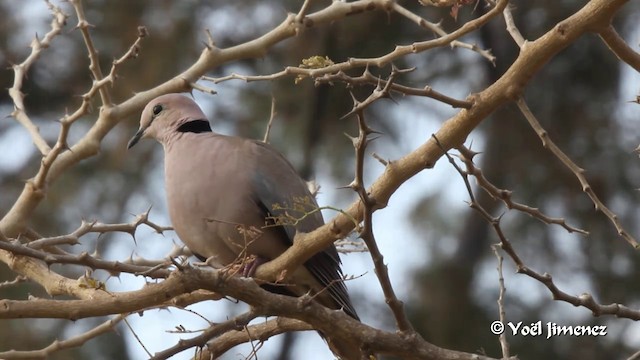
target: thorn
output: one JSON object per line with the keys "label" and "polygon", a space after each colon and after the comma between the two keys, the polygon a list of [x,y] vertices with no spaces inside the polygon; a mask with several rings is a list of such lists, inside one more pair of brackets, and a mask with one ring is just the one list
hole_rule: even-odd
{"label": "thorn", "polygon": [[380,138],[382,136],[374,136],[372,137],[367,139],[367,143],[373,142],[374,141]]}
{"label": "thorn", "polygon": [[131,230],[126,233],[129,233],[131,236],[133,241],[136,246],[138,245],[137,242],[137,240],[135,234],[135,229],[131,229]]}
{"label": "thorn", "polygon": [[357,105],[361,104],[360,103],[355,96],[351,90],[349,93],[351,96],[352,100],[354,104],[354,108],[358,106]]}
{"label": "thorn", "polygon": [[365,125],[366,127],[366,133],[369,134],[375,134],[384,135],[384,133],[380,131],[374,129],[370,127]]}
{"label": "thorn", "polygon": [[379,162],[385,166],[389,165],[390,161],[384,159],[374,152],[373,154],[372,152],[372,157],[379,161]]}
{"label": "thorn", "polygon": [[350,134],[344,133],[343,133],[346,137],[352,141],[353,146],[356,146],[358,141],[358,137],[354,137],[349,135]]}

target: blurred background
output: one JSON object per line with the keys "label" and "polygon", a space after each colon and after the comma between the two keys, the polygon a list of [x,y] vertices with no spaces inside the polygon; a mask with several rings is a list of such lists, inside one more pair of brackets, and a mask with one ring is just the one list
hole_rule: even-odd
{"label": "blurred background", "polygon": [[[464,202],[469,199],[461,178],[448,162],[442,159],[433,169],[422,172],[397,190],[387,207],[375,214],[374,230],[399,297],[404,301],[413,324],[426,339],[438,346],[500,357],[498,338],[490,333],[489,324],[498,317],[496,259],[489,245],[499,241],[486,222]],[[529,216],[508,211],[478,190],[478,200],[495,215],[504,214],[503,229],[526,264],[541,273],[551,273],[559,287],[570,294],[590,293],[601,303],[621,303],[636,309],[640,304],[640,258],[582,192],[576,178],[543,148],[513,103],[490,115],[466,142],[481,153],[475,160],[494,185],[514,191],[515,199],[591,232],[587,237],[566,233],[561,227],[545,225]],[[596,193],[620,218],[625,228],[638,237],[639,162],[632,150],[639,144],[638,105],[631,102],[640,90],[640,76],[615,58],[596,35],[587,35],[556,56],[527,86],[525,96],[531,108],[555,142],[583,168]],[[87,19],[95,26],[91,31],[104,71],[135,41],[138,26],[145,25],[151,35],[143,41],[140,57],[123,65],[111,93],[117,102],[172,78],[197,60],[207,38],[204,29],[210,29],[218,47],[232,46],[257,37],[279,24],[289,12],[298,12],[300,1],[102,1],[85,2]],[[211,86],[219,93],[215,97],[195,92],[196,99],[211,119],[216,132],[262,139],[274,96],[277,113],[269,141],[289,158],[304,178],[315,178],[321,186],[320,206],[346,207],[357,198],[350,190],[338,189],[352,180],[354,161],[352,145],[343,133],[357,134],[354,118],[340,119],[353,106],[348,91],[342,84],[315,87],[309,78],[295,85],[293,77],[267,82],[230,81]],[[169,225],[163,190],[162,150],[158,144],[147,142],[128,153],[125,145],[139,124],[137,116],[120,123],[105,139],[99,155],[66,172],[49,191],[30,224],[37,232],[50,236],[72,232],[84,218],[106,222],[128,222],[152,205],[151,220]],[[608,337],[508,337],[512,353],[523,359],[624,359],[640,349],[640,326],[632,321],[610,317],[594,318],[588,310],[553,301],[543,285],[516,273],[510,258],[505,260],[507,321],[552,321],[562,325],[607,325]],[[271,74],[313,55],[327,56],[337,63],[351,57],[376,57],[391,51],[396,45],[431,39],[434,35],[394,13],[369,12],[309,30],[272,48],[266,57],[227,64],[210,72],[210,76]],[[406,57],[394,65],[417,69],[398,78],[400,84],[419,88],[428,85],[447,95],[461,99],[498,79],[519,53],[500,18],[461,40],[492,50],[497,59],[495,66],[474,52],[446,47]],[[27,112],[52,144],[58,133],[57,119],[80,104],[80,97],[91,85],[87,56],[80,33],[72,30],[77,19],[72,15],[66,28],[32,68],[25,83]],[[396,96],[395,102],[383,99],[365,112],[372,127],[385,133],[368,150],[393,161],[425,142],[456,109],[426,98]],[[39,165],[39,157],[25,130],[9,117],[13,105],[6,91],[1,91],[0,102],[0,215],[8,210]],[[0,0],[0,88],[10,88],[14,77],[9,65],[22,62],[29,52],[28,44],[36,33],[41,36],[49,30],[50,15],[44,2]],[[55,320],[1,320],[0,350],[40,349],[58,338],[69,338],[106,320],[88,319],[74,322]],[[360,276],[347,284],[363,321],[392,331],[394,323],[381,292],[368,254],[342,254],[346,274]],[[107,259],[162,258],[178,240],[173,232],[160,236],[141,226],[135,238],[116,234],[87,236],[73,251],[96,250]],[[128,317],[131,327],[151,354],[188,335],[171,333],[180,324],[193,331],[208,326],[202,319],[181,309],[151,311]],[[513,1],[515,22],[526,39],[534,40],[585,4],[584,0],[548,1]],[[140,359],[148,356],[124,324],[116,332],[91,341],[81,348],[56,353],[53,359]],[[283,335],[268,341],[258,356],[264,359],[326,359],[332,356],[315,333]],[[422,8],[417,1],[400,1],[402,5],[449,31],[483,14],[483,3],[462,8],[456,22],[446,9]],[[615,19],[615,27],[635,50],[640,40],[640,3],[630,1]],[[222,321],[244,310],[243,304],[224,301],[201,303],[191,308],[213,321]],[[138,290],[146,279],[130,276],[112,278],[100,270],[93,275],[106,282],[109,291]],[[40,287],[27,283],[0,290],[1,298],[25,299],[28,295],[47,297]],[[70,143],[77,141],[96,120],[98,103],[93,112],[73,125]],[[366,164],[366,179],[369,185],[384,169],[371,157]],[[232,349],[224,359],[242,359],[251,351],[249,346]],[[52,266],[69,277],[80,277],[84,268]],[[352,89],[361,101],[371,92],[372,86]],[[0,283],[16,276],[0,264]],[[312,11],[327,5],[328,1],[312,2]],[[386,78],[388,68],[370,70]],[[194,353],[186,351],[175,359],[189,359]],[[68,3],[61,4],[68,14],[75,14]],[[325,211],[325,220],[336,215]]]}

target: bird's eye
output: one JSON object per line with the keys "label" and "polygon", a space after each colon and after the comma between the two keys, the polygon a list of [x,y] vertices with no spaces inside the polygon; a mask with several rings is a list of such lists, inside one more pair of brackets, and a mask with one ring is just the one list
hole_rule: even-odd
{"label": "bird's eye", "polygon": [[163,109],[162,105],[158,105],[160,104],[153,106],[153,115],[156,116],[160,113]]}

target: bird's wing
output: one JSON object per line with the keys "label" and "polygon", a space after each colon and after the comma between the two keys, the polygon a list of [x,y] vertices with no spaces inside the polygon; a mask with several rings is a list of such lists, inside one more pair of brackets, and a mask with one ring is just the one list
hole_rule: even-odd
{"label": "bird's wing", "polygon": [[[256,169],[252,179],[252,185],[257,204],[263,209],[265,217],[273,221],[273,225],[282,229],[283,237],[290,247],[293,243],[293,239],[297,231],[310,232],[325,224],[316,201],[309,191],[306,184],[295,171],[292,165],[279,153],[268,145],[260,142],[254,141],[257,162]],[[308,270],[329,292],[336,304],[352,317],[359,319],[349,298],[340,267],[340,260],[335,246],[331,245],[323,251],[316,254],[303,264]]]}

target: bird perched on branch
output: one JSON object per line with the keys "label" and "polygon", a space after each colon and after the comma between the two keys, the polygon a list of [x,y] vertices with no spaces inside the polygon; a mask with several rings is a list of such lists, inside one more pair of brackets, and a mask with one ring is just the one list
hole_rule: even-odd
{"label": "bird perched on branch", "polygon": [[[165,156],[165,182],[170,218],[177,235],[198,258],[227,266],[253,255],[253,260],[241,265],[242,274],[252,276],[261,263],[274,259],[290,247],[297,232],[310,232],[324,224],[318,205],[303,181],[284,157],[269,145],[259,141],[218,134],[212,131],[206,116],[193,100],[180,94],[167,94],[152,100],[143,110],[138,131],[128,144],[129,149],[144,138],[153,138],[163,145]],[[335,247],[331,245],[321,252],[316,254],[283,280],[283,284],[263,286],[270,291],[296,296],[311,293],[320,304],[333,309],[341,309],[355,319],[359,320],[343,281],[339,257]],[[337,344],[331,349],[344,359],[360,359],[362,355]]]}

